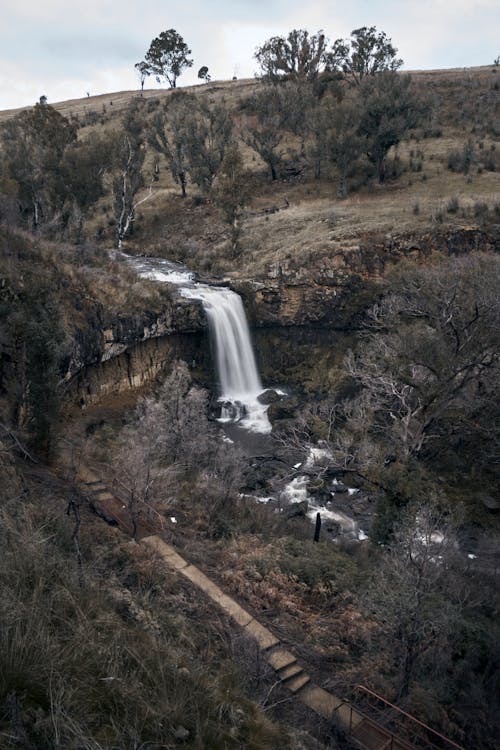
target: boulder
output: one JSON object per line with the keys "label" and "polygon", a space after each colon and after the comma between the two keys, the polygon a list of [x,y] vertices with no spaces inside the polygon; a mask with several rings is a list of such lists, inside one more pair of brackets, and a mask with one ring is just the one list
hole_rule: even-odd
{"label": "boulder", "polygon": [[500,500],[489,495],[485,494],[481,494],[480,498],[483,505],[488,511],[495,513],[500,513]]}
{"label": "boulder", "polygon": [[289,398],[280,400],[280,401],[270,404],[267,414],[272,424],[276,420],[293,419],[299,406],[299,400],[295,397],[289,397]]}
{"label": "boulder", "polygon": [[257,399],[261,404],[265,405],[269,405],[277,402],[282,400],[284,396],[282,396],[272,389],[268,389],[259,395]]}

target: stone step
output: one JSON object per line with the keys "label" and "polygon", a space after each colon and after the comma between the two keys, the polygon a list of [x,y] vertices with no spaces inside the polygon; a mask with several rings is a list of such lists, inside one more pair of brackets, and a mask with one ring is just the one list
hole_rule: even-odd
{"label": "stone step", "polygon": [[260,647],[260,649],[264,651],[278,645],[279,641],[271,632],[257,621],[253,619],[245,626],[245,630],[251,634],[257,641]]}
{"label": "stone step", "polygon": [[294,693],[296,693],[301,690],[304,686],[310,682],[310,677],[307,673],[301,672],[301,674],[289,680],[286,684],[287,689]]}
{"label": "stone step", "polygon": [[269,664],[277,671],[281,670],[296,662],[295,656],[290,652],[284,649],[280,649],[270,654],[268,660]]}
{"label": "stone step", "polygon": [[294,663],[283,669],[278,672],[278,675],[281,681],[285,682],[298,675],[303,672],[303,668],[298,664]]}

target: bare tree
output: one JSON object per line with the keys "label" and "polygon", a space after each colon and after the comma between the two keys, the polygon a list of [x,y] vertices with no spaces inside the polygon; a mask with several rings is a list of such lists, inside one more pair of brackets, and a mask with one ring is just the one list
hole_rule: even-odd
{"label": "bare tree", "polygon": [[500,265],[496,257],[476,256],[451,260],[437,267],[401,270],[389,293],[372,311],[373,332],[368,341],[346,359],[347,370],[363,387],[368,394],[375,415],[374,429],[381,435],[390,451],[406,460],[411,455],[419,455],[428,443],[438,441],[453,419],[456,430],[457,414],[464,422],[476,407],[476,398],[484,394],[483,381],[485,374],[498,379],[499,348],[498,331],[500,312],[496,290],[499,281]]}
{"label": "bare tree", "polygon": [[409,509],[396,532],[390,547],[382,552],[376,574],[376,580],[370,582],[370,590],[364,596],[363,605],[375,615],[380,631],[380,636],[390,642],[393,666],[398,676],[397,701],[404,699],[408,694],[418,670],[445,668],[450,653],[449,642],[463,609],[472,596],[460,572],[463,565],[458,554],[457,535],[457,519],[445,514],[435,505],[430,503]]}

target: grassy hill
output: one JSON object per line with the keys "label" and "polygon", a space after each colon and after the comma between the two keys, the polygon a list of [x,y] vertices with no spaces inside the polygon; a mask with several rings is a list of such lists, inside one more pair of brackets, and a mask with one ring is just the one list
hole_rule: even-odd
{"label": "grassy hill", "polygon": [[[365,164],[360,164],[349,178],[349,197],[338,200],[336,166],[327,164],[320,179],[314,179],[309,157],[300,157],[297,138],[287,131],[279,150],[284,168],[279,179],[271,182],[261,158],[243,140],[248,98],[263,88],[257,79],[206,84],[177,90],[155,90],[120,92],[54,104],[55,109],[78,126],[78,141],[85,143],[120,127],[125,112],[133,105],[139,108],[144,129],[150,127],[152,118],[181,90],[212,106],[223,105],[230,113],[246,170],[253,176],[249,199],[241,217],[240,250],[236,259],[228,246],[229,232],[215,194],[199,199],[199,189],[188,182],[188,200],[182,200],[164,157],[148,146],[143,168],[144,186],[137,196],[137,203],[151,194],[136,210],[134,236],[125,240],[129,251],[173,257],[204,271],[237,271],[244,274],[266,275],[270,265],[284,260],[334,252],[338,248],[356,244],[362,236],[429,231],[444,226],[485,226],[500,221],[500,154],[498,123],[500,72],[494,67],[485,66],[478,68],[411,72],[417,94],[427,102],[429,110],[420,126],[410,131],[388,154],[386,182],[381,186]],[[89,240],[109,245],[114,242],[114,217],[111,197],[108,191],[86,218],[85,234]],[[0,112],[0,122],[6,122],[20,110]]]}

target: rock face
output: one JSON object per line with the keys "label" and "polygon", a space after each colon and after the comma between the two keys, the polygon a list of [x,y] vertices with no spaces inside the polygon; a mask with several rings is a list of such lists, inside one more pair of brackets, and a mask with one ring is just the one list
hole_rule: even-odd
{"label": "rock face", "polygon": [[157,316],[146,311],[141,315],[111,318],[105,315],[89,319],[88,329],[78,329],[75,334],[71,351],[66,362],[65,393],[68,400],[85,405],[98,402],[108,394],[114,394],[144,386],[158,378],[176,358],[185,359],[192,367],[205,372],[209,366],[209,349],[206,332],[206,321],[201,306],[195,301],[190,301],[179,298]]}
{"label": "rock face", "polygon": [[418,263],[425,263],[436,253],[443,255],[458,255],[476,252],[498,252],[500,248],[500,226],[495,226],[487,233],[471,226],[422,234],[396,234],[361,237],[343,244],[332,242],[332,252],[321,257],[313,257],[305,264],[302,259],[288,259],[269,267],[267,278],[257,280],[234,280],[230,285],[243,296],[250,319],[257,326],[284,326],[311,325],[342,330],[351,330],[359,325],[366,307],[370,305],[376,293],[377,283],[388,269],[404,259],[411,259]]}

